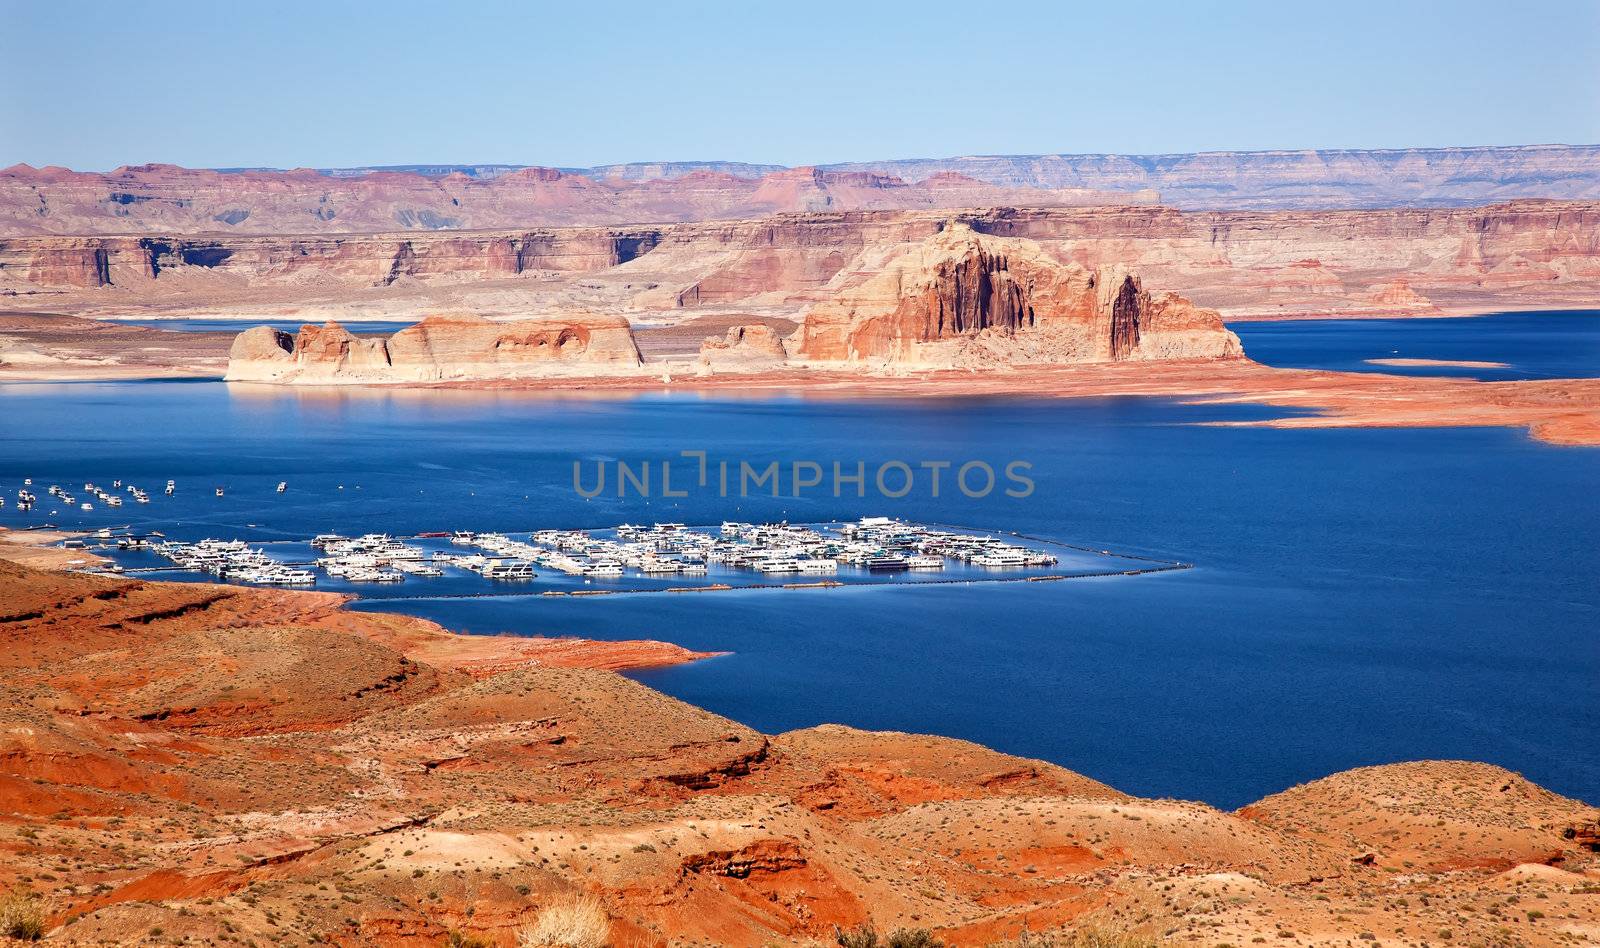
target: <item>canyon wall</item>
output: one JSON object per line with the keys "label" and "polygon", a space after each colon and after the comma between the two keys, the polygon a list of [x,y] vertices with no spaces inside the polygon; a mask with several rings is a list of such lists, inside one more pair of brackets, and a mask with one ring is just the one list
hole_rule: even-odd
{"label": "canyon wall", "polygon": [[0,234],[132,234],[285,233],[308,234],[459,230],[740,218],[787,211],[945,208],[1017,203],[1039,205],[1155,202],[1155,193],[1140,189],[1112,194],[1089,189],[998,186],[953,173],[934,174],[914,184],[888,174],[796,167],[749,178],[712,170],[653,180],[603,180],[550,168],[526,167],[480,178],[457,170],[437,177],[405,170],[333,176],[306,169],[219,171],[150,164],[96,173],[17,165],[0,171]]}
{"label": "canyon wall", "polygon": [[433,316],[390,336],[356,335],[337,323],[304,327],[294,335],[261,325],[239,334],[230,352],[226,380],[303,384],[390,383],[533,379],[554,375],[605,375],[638,368],[642,361],[626,319],[610,315],[493,322],[476,316]]}
{"label": "canyon wall", "polygon": [[1600,202],[1521,201],[1479,208],[1366,211],[1185,212],[1163,207],[995,208],[948,213],[863,211],[781,215],[738,221],[425,234],[399,233],[340,236],[45,236],[0,238],[0,310],[122,314],[139,307],[154,315],[237,311],[316,319],[335,318],[353,300],[388,318],[450,309],[512,316],[530,311],[605,311],[669,320],[710,312],[790,317],[871,273],[904,248],[937,233],[952,216],[985,235],[1033,239],[1052,257],[1090,269],[1123,265],[1151,283],[1234,316],[1423,315],[1508,308],[1593,306],[1600,297]]}
{"label": "canyon wall", "polygon": [[[1235,316],[1426,315],[1536,306],[1585,307],[1600,301],[1600,202],[1522,201],[1479,208],[1360,211],[1247,212],[1184,212],[1169,208],[1000,208],[960,212],[954,216],[982,234],[1033,239],[1055,258],[1090,268],[1126,266],[1154,283]],[[839,281],[855,279],[851,271],[872,271],[875,249],[917,242],[935,232],[943,220],[931,214],[788,215],[753,224],[743,231],[719,230],[714,242],[732,249],[719,259],[714,255],[695,282],[678,293],[678,306],[732,307],[781,299],[820,300]],[[692,239],[704,246],[709,234],[683,228],[663,237],[662,248],[669,251]]]}
{"label": "canyon wall", "polygon": [[1164,204],[1183,209],[1279,209],[1421,207],[1460,207],[1519,198],[1600,199],[1600,146],[1534,145],[1528,146],[1393,149],[1295,150],[1149,155],[1066,155],[988,156],[867,162],[829,166],[829,170],[866,171],[916,180],[939,173],[955,173],[999,186],[1051,188],[1069,187],[1114,190],[1150,189],[1159,193]]}
{"label": "canyon wall", "polygon": [[818,362],[859,362],[941,367],[980,367],[1026,363],[1054,364],[1159,359],[1239,358],[1242,354],[1238,339],[1223,326],[1220,315],[1169,293],[1156,299],[1144,290],[1139,277],[1118,266],[1093,270],[1056,260],[1031,240],[983,235],[964,222],[952,222],[944,229],[885,262],[874,275],[843,288],[838,296],[808,309],[792,344],[798,358]]}
{"label": "canyon wall", "polygon": [[317,236],[155,237],[113,236],[48,237],[0,239],[0,286],[10,283],[43,287],[124,287],[136,290],[164,276],[212,274],[253,282],[293,283],[322,282],[355,286],[383,286],[407,279],[482,279],[517,275],[528,271],[587,272],[611,268],[652,249],[661,232],[657,229],[572,228],[485,234]]}
{"label": "canyon wall", "polygon": [[726,161],[650,162],[571,169],[510,165],[421,165],[343,169],[193,169],[157,164],[127,166],[103,173],[22,165],[0,170],[0,235],[47,234],[353,233],[516,228],[734,219],[786,212],[1155,203],[1188,210],[1262,210],[1469,206],[1525,198],[1600,200],[1600,146],[1535,145],[1495,147],[1265,151],[1146,155],[1008,155],[874,161],[797,168]]}

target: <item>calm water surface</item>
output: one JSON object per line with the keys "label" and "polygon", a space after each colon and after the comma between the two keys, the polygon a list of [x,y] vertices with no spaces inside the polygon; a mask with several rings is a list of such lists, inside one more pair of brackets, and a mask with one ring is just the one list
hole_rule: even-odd
{"label": "calm water surface", "polygon": [[[1600,801],[1600,642],[1600,589],[1593,549],[1600,538],[1600,450],[1546,447],[1513,430],[1287,430],[1199,427],[1192,422],[1270,417],[1256,406],[1186,406],[1162,399],[944,399],[854,402],[680,394],[598,399],[494,393],[317,391],[172,382],[0,386],[0,485],[9,501],[22,477],[72,486],[121,478],[154,488],[175,477],[180,493],[145,506],[51,518],[91,526],[137,522],[182,538],[220,536],[274,539],[331,531],[605,527],[625,520],[832,519],[880,513],[1028,533],[1198,563],[1186,573],[996,586],[891,587],[600,598],[372,599],[362,607],[415,613],[467,631],[659,638],[732,656],[636,676],[661,690],[770,732],[825,722],[946,734],[1057,762],[1137,794],[1197,798],[1228,807],[1346,767],[1412,758],[1472,758],[1506,765],[1562,792]],[[983,460],[1032,462],[1033,497],[842,497],[653,500],[579,497],[571,488],[572,460],[660,461],[688,448],[735,460]],[[393,595],[426,593],[426,581],[410,580]],[[8,501],[0,523],[27,523]]]}
{"label": "calm water surface", "polygon": [[[1412,319],[1265,321],[1230,323],[1251,358],[1275,367],[1327,369],[1409,375],[1445,375],[1494,381],[1526,379],[1581,378],[1600,376],[1600,310],[1501,313],[1483,316]],[[1373,365],[1367,360],[1398,358],[1507,363],[1505,368],[1447,366],[1403,367]]]}

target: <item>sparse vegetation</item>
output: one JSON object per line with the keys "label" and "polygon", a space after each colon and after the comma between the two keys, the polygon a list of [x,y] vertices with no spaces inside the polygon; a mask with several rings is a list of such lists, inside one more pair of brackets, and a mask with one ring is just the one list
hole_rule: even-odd
{"label": "sparse vegetation", "polygon": [[46,909],[42,899],[24,887],[18,885],[0,899],[0,935],[13,939],[28,941],[36,941],[42,938],[46,929]]}
{"label": "sparse vegetation", "polygon": [[604,948],[610,941],[610,920],[600,900],[592,895],[573,895],[560,898],[541,910],[534,924],[523,929],[518,935],[518,944],[524,948]]}
{"label": "sparse vegetation", "polygon": [[839,948],[942,948],[942,943],[926,929],[897,929],[881,939],[873,926],[869,922],[847,932],[835,926],[835,940]]}
{"label": "sparse vegetation", "polygon": [[1058,933],[1038,934],[1024,933],[1015,944],[1018,948],[1157,948],[1158,941],[1151,937],[1131,933],[1112,927],[1097,925],[1088,925]]}

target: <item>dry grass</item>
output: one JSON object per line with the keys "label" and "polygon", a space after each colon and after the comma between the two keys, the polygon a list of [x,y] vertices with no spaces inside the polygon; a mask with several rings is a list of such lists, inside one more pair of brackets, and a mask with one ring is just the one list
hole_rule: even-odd
{"label": "dry grass", "polygon": [[518,944],[524,948],[605,948],[610,942],[610,920],[600,900],[592,895],[572,895],[559,898],[541,910],[534,924],[523,929],[518,935]]}
{"label": "dry grass", "polygon": [[1157,940],[1147,936],[1134,934],[1121,929],[1091,924],[1062,932],[1042,934],[1025,934],[1017,941],[1009,944],[1019,948],[1157,948]]}
{"label": "dry grass", "polygon": [[36,941],[44,936],[46,923],[46,910],[41,898],[19,885],[0,899],[0,936],[27,941]]}
{"label": "dry grass", "polygon": [[926,929],[896,929],[887,936],[881,938],[869,922],[847,932],[835,925],[834,931],[835,943],[840,948],[943,948],[943,944]]}

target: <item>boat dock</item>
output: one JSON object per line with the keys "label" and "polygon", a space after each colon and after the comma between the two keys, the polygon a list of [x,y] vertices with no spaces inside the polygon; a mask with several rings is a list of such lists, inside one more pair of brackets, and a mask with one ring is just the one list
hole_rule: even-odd
{"label": "boat dock", "polygon": [[[866,517],[856,521],[823,525],[726,521],[714,527],[675,523],[623,524],[605,530],[536,530],[525,533],[436,531],[407,535],[376,533],[352,536],[328,533],[305,539],[256,541],[207,539],[192,543],[169,540],[159,533],[136,534],[104,528],[93,537],[104,552],[144,551],[168,561],[161,565],[113,565],[99,570],[153,576],[205,573],[223,581],[249,585],[309,587],[328,582],[350,585],[409,583],[471,573],[493,583],[494,590],[382,597],[398,599],[469,598],[515,595],[586,597],[661,592],[701,592],[766,589],[806,590],[879,585],[941,585],[1007,582],[1035,582],[1157,573],[1191,568],[1191,564],[1082,546],[1013,532],[985,532],[944,524],[923,524],[887,517]],[[1054,549],[1110,560],[1105,569],[1083,569],[1082,556],[1071,556],[1074,568],[1063,569]],[[515,589],[542,576],[558,585],[582,582],[585,588]],[[290,545],[311,548],[313,556],[273,554],[272,549]],[[672,581],[708,576],[714,569],[719,576],[711,582],[684,584]],[[663,581],[663,585],[637,586],[639,580]]]}

